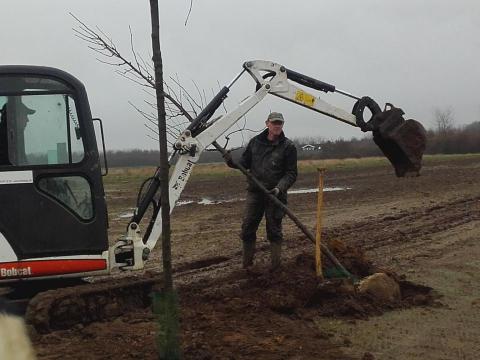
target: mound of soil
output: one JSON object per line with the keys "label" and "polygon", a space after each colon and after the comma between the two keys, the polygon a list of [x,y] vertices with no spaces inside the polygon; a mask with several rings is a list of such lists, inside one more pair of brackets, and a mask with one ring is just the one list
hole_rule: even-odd
{"label": "mound of soil", "polygon": [[[393,273],[388,273],[389,277],[399,284],[401,295],[400,299],[390,301],[357,291],[357,281],[347,278],[319,279],[315,273],[315,261],[312,255],[303,253],[284,263],[280,269],[271,273],[267,267],[258,266],[248,270],[237,270],[222,279],[212,279],[180,290],[182,326],[184,330],[185,358],[192,358],[219,358],[228,358],[234,353],[236,358],[247,358],[255,354],[255,358],[278,358],[277,350],[283,349],[286,355],[291,351],[291,356],[295,355],[295,346],[303,343],[302,356],[318,354],[318,341],[312,342],[311,348],[305,348],[304,337],[314,337],[320,339],[328,339],[329,334],[323,334],[319,327],[311,326],[322,317],[345,317],[355,319],[362,319],[381,314],[391,309],[434,304],[435,298],[430,288],[414,284]],[[356,280],[380,271],[368,260],[360,249],[347,246],[338,240],[334,240],[330,245],[331,250],[351,273]],[[323,271],[327,272],[332,266],[325,260]]]}

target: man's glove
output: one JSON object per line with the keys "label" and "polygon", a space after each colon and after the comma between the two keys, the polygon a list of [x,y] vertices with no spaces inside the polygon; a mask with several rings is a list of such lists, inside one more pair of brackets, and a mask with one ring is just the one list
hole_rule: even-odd
{"label": "man's glove", "polygon": [[268,191],[268,193],[274,195],[275,197],[279,197],[278,196],[280,193],[280,189],[278,187],[274,187],[274,188]]}
{"label": "man's glove", "polygon": [[236,168],[233,162],[232,156],[230,151],[226,151],[224,155],[223,156],[224,160],[228,166],[232,168]]}
{"label": "man's glove", "polygon": [[223,157],[226,162],[231,162],[232,160],[231,152],[230,151],[226,151],[224,155],[223,153]]}

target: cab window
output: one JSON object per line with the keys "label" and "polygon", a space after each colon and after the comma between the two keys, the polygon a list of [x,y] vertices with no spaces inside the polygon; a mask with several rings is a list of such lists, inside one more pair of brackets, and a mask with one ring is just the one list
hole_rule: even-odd
{"label": "cab window", "polygon": [[55,88],[55,82],[26,81],[20,77],[15,83],[15,79],[9,79],[10,83],[4,79],[0,79],[0,86],[4,89],[13,89],[13,93],[9,94],[0,93],[0,165],[24,166],[35,165],[48,165],[67,164],[80,162],[84,157],[84,149],[75,101],[71,94],[66,93],[64,84],[58,83]]}
{"label": "cab window", "polygon": [[66,176],[62,177],[46,177],[41,179],[38,183],[39,189],[65,206],[71,211],[83,220],[90,220],[93,216],[93,203],[90,185],[85,178],[78,176]]}

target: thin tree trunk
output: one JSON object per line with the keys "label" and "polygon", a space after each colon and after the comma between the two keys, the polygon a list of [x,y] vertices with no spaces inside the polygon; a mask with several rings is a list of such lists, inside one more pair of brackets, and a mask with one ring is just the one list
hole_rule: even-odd
{"label": "thin tree trunk", "polygon": [[163,88],[163,66],[160,45],[158,0],[150,0],[151,19],[152,27],[152,41],[153,59],[155,75],[155,83],[158,119],[160,157],[160,183],[162,226],[162,255],[164,280],[163,291],[154,293],[154,310],[158,317],[158,352],[159,359],[163,359],[176,360],[181,358],[179,338],[178,303],[176,295],[173,286],[172,272],[171,249],[170,211],[169,196],[169,169],[167,145],[167,132],[164,89]]}
{"label": "thin tree trunk", "polygon": [[164,287],[165,291],[170,292],[173,288],[172,272],[171,249],[170,207],[169,200],[169,187],[168,182],[169,170],[167,144],[167,129],[166,120],[165,101],[163,85],[163,66],[160,46],[159,21],[158,0],[150,0],[151,17],[152,27],[152,41],[153,59],[155,75],[155,83],[158,118],[159,141],[160,153],[160,179],[162,219],[162,254],[164,278]]}

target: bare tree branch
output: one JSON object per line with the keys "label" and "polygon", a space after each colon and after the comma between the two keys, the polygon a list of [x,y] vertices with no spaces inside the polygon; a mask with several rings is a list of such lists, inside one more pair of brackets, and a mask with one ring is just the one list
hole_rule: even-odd
{"label": "bare tree branch", "polygon": [[185,21],[185,25],[186,27],[189,19],[189,15],[190,16],[193,5],[193,0],[190,0],[190,4],[187,16]]}
{"label": "bare tree branch", "polygon": [[196,89],[200,99],[201,103],[201,108],[205,107],[204,106],[204,104],[202,94],[199,88],[194,80],[192,80],[192,82],[194,85],[195,89]]}
{"label": "bare tree branch", "polygon": [[[154,70],[153,64],[144,60],[144,59],[135,49],[132,29],[129,25],[130,43],[130,49],[132,56],[132,61],[123,56],[112,39],[101,29],[97,26],[94,30],[88,26],[73,14],[70,14],[78,24],[78,28],[73,30],[76,37],[87,43],[88,48],[98,54],[97,61],[116,68],[115,72],[119,75],[141,87],[145,93],[156,99],[156,96],[149,90],[155,90],[155,82],[152,73]],[[180,90],[179,96],[165,81],[163,93],[166,100],[166,117],[168,121],[168,129],[167,133],[169,137],[175,139],[183,131],[187,124],[193,120],[192,113],[196,116],[196,108],[200,108],[198,104],[188,93],[185,88],[179,86]],[[130,103],[141,116],[154,125],[158,119],[153,113],[149,114]],[[192,109],[192,112],[186,110],[182,103],[183,91],[187,95],[188,103]],[[157,108],[157,104],[145,101],[153,110]],[[183,116],[188,121],[180,121]],[[174,82],[179,85],[180,81]]]}
{"label": "bare tree branch", "polygon": [[195,112],[196,114],[196,111],[193,106],[193,103],[200,111],[202,108],[202,106],[197,103],[197,102],[182,85],[175,79],[171,77],[170,78],[184,93],[190,101],[189,102],[192,108]]}
{"label": "bare tree branch", "polygon": [[147,133],[146,136],[153,140],[157,143],[159,142],[159,138],[158,137],[156,138],[153,137]]}
{"label": "bare tree branch", "polygon": [[[97,61],[116,68],[115,72],[139,86],[150,97],[157,97],[150,91],[155,89],[155,83],[153,74],[154,68],[151,62],[145,60],[135,49],[133,31],[129,25],[129,34],[130,48],[132,61],[123,56],[112,39],[98,27],[94,30],[88,26],[71,13],[70,14],[78,23],[78,29],[73,29],[76,37],[87,43],[88,48],[98,54]],[[163,83],[163,94],[166,100],[165,104],[166,118],[168,122],[167,134],[169,138],[176,138],[201,110],[208,103],[205,90],[201,90],[195,81],[192,82],[198,95],[199,101],[191,95],[181,83],[177,73],[174,77],[170,77],[170,81],[178,87],[178,92],[165,81]],[[153,125],[158,120],[153,111],[149,113],[144,111],[130,103],[141,116]],[[245,140],[242,130],[245,130],[245,122],[243,126],[237,125],[238,129],[233,131],[226,136],[227,142],[230,136],[237,132],[241,132],[243,141]],[[157,108],[157,102],[145,101],[145,104],[153,110]],[[191,0],[188,17],[192,11],[193,0]],[[225,112],[228,112],[225,103],[221,104]],[[184,107],[184,101],[188,104],[189,110]]]}
{"label": "bare tree branch", "polygon": [[152,127],[147,124],[144,124],[145,127],[158,136],[159,134],[158,129],[156,129]]}
{"label": "bare tree branch", "polygon": [[[89,44],[88,47],[105,59],[97,58],[98,61],[119,68],[116,72],[125,78],[145,88],[155,89],[154,77],[152,76],[150,71],[153,70],[153,66],[145,61],[135,50],[133,43],[133,34],[130,28],[130,45],[132,54],[134,59],[131,61],[124,57],[117,48],[112,39],[107,35],[97,26],[95,31],[89,27],[72,13],[69,13],[79,25],[79,29],[73,29],[76,37]],[[179,112],[190,121],[194,119],[190,114],[174,96],[164,91],[164,96],[171,104],[177,108]],[[189,105],[193,106],[191,101]]]}

